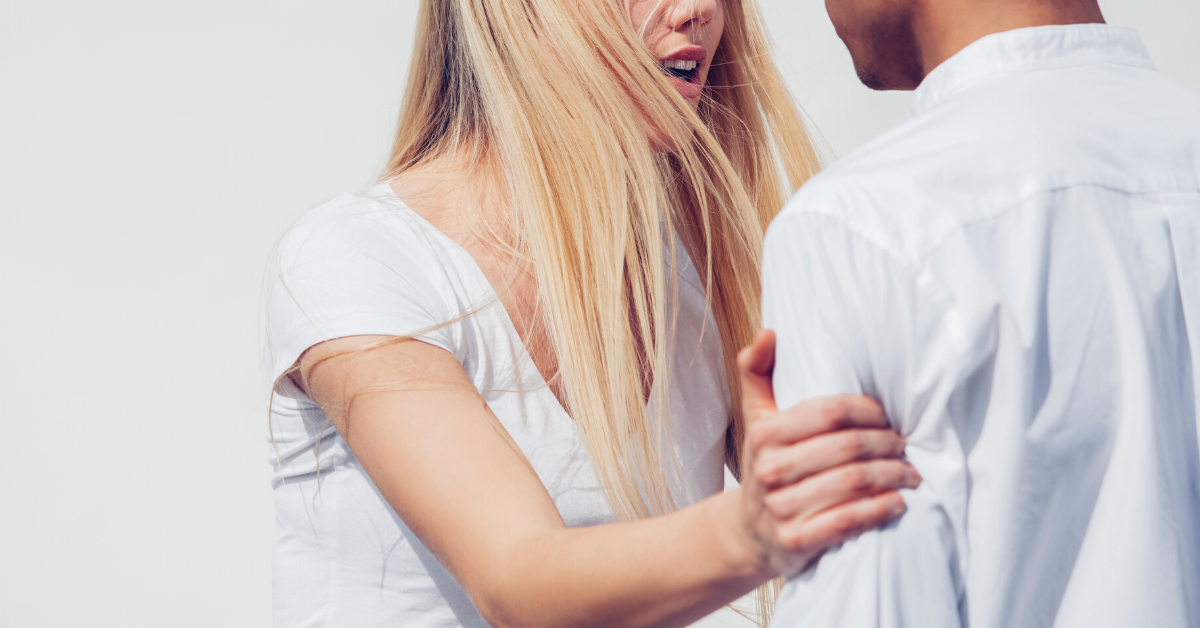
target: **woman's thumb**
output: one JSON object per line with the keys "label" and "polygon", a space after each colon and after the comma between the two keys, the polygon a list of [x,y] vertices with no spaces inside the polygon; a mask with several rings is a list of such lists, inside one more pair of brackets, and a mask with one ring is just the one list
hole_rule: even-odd
{"label": "woman's thumb", "polygon": [[766,413],[772,413],[776,411],[772,382],[775,352],[775,333],[770,330],[760,330],[751,343],[739,352],[737,359],[741,384],[743,412],[748,423],[752,423]]}

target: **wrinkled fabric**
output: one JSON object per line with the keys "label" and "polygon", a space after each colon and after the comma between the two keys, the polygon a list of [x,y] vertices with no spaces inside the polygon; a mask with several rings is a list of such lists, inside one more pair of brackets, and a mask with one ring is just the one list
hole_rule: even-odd
{"label": "wrinkled fabric", "polygon": [[[272,465],[276,523],[273,556],[274,625],[278,628],[486,628],[487,624],[464,589],[386,501],[347,444],[317,404],[283,375],[307,349],[330,339],[360,335],[410,336],[453,354],[490,409],[537,474],[567,527],[582,527],[615,521],[581,434],[538,371],[489,281],[471,255],[405,205],[385,183],[363,194],[344,194],[305,214],[283,237],[266,270],[263,371],[272,394],[269,455]],[[674,256],[662,260],[669,277],[678,278],[678,297],[665,303],[675,323],[667,384],[652,386],[649,417],[654,420],[655,395],[669,394],[671,436],[667,479],[677,505],[685,506],[722,490],[725,441],[730,411],[721,344],[695,265],[677,240]]]}
{"label": "wrinkled fabric", "polygon": [[787,582],[774,627],[1200,627],[1200,442],[1197,431],[1195,359],[1200,350],[1200,97],[1157,74],[1135,32],[1101,24],[1022,29],[983,37],[934,70],[916,91],[910,119],[808,182],[770,227],[764,254],[764,324],[778,333],[775,391],[780,408],[826,394],[859,393],[877,398],[908,443],[906,454],[925,479],[920,489],[904,492],[909,511],[898,521],[835,547]]}

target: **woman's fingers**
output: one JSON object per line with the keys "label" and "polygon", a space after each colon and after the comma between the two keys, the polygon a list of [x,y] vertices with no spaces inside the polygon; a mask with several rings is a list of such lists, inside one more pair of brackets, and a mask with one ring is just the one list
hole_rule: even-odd
{"label": "woman's fingers", "polygon": [[771,565],[782,574],[802,566],[825,547],[881,525],[902,513],[905,504],[895,490],[919,486],[920,475],[901,459],[906,441],[893,431],[881,407],[869,398],[845,396],[810,400],[781,413],[770,411],[774,407],[770,376],[773,369],[773,335],[760,334],[738,357],[747,417],[762,417],[750,422],[745,454],[751,471],[741,487],[748,521]]}
{"label": "woman's fingers", "polygon": [[824,433],[853,428],[886,428],[891,426],[881,407],[870,398],[859,396],[841,396],[816,399],[803,402],[786,411],[775,414],[750,425],[748,440],[751,447],[756,450],[764,447],[788,445]]}
{"label": "woman's fingers", "polygon": [[850,429],[819,435],[785,447],[770,447],[763,450],[755,462],[753,470],[757,481],[769,490],[792,484],[808,477],[847,463],[882,458],[897,458],[903,455],[906,439],[890,429]]}
{"label": "woman's fingers", "polygon": [[910,464],[897,460],[872,460],[843,465],[816,475],[796,484],[770,492],[764,498],[764,506],[777,520],[804,519],[831,508],[902,488],[917,488],[922,478]]}
{"label": "woman's fingers", "polygon": [[[896,491],[891,491],[825,510],[806,520],[796,519],[781,525],[778,531],[782,545],[799,556],[807,557],[826,547],[849,539],[894,520],[906,510],[904,499]],[[791,565],[791,570],[802,568],[803,564]]]}
{"label": "woman's fingers", "polygon": [[774,364],[775,336],[771,330],[760,330],[750,345],[742,349],[737,356],[741,385],[743,413],[748,424],[752,424],[765,415],[776,412],[772,381]]}

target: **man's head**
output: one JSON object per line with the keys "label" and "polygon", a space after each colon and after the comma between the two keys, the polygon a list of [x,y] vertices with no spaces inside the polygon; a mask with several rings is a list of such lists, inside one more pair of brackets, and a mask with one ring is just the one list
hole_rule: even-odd
{"label": "man's head", "polygon": [[868,87],[879,90],[914,90],[932,69],[974,41],[986,35],[1024,27],[1104,22],[1096,0],[826,0],[826,8],[838,35],[849,49],[859,78]]}

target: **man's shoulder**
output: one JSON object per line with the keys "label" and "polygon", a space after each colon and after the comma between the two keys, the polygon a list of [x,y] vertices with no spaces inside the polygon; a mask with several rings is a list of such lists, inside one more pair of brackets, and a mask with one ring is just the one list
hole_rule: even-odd
{"label": "man's shoulder", "polygon": [[[772,224],[768,237],[778,238],[781,232],[812,221],[823,221],[854,233],[899,258],[916,259],[942,236],[962,223],[966,206],[944,198],[955,195],[955,191],[942,185],[948,167],[972,158],[970,147],[957,147],[919,120],[909,120],[850,153],[809,180],[788,202]],[[951,158],[950,153],[957,153],[959,157]]]}
{"label": "man's shoulder", "polygon": [[[1036,73],[1014,74],[965,90],[914,116],[839,160],[802,186],[775,221],[795,224],[814,219],[830,220],[910,259],[918,259],[956,230],[983,221],[1040,194],[1077,185],[1095,185],[1135,192],[1174,187],[1200,177],[1200,96],[1150,71],[1122,71],[1100,68],[1096,77],[1082,71],[1062,74],[1057,81]],[[1085,95],[1104,84],[1107,96],[1094,103]]]}

